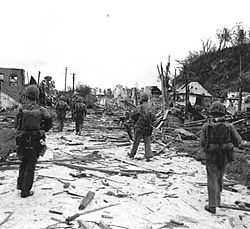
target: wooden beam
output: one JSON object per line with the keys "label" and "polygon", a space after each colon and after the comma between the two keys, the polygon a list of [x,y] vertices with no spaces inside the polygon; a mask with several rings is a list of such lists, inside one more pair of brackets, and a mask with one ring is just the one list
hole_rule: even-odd
{"label": "wooden beam", "polygon": [[91,191],[89,191],[85,197],[83,199],[80,204],[78,209],[80,210],[84,210],[90,202],[91,202],[95,195],[95,193]]}

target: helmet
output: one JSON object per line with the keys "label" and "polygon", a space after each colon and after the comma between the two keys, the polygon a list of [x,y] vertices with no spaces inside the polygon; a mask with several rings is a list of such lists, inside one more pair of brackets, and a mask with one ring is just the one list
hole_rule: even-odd
{"label": "helmet", "polygon": [[77,95],[76,102],[81,103],[83,101],[82,97],[78,96]]}
{"label": "helmet", "polygon": [[26,89],[26,97],[30,98],[31,99],[38,99],[39,97],[39,88],[35,85],[29,85]]}
{"label": "helmet", "polygon": [[60,96],[59,100],[66,101],[67,101],[66,97],[62,95],[63,96]]}
{"label": "helmet", "polygon": [[148,94],[144,93],[140,96],[142,97],[140,99],[143,103],[143,101],[146,102],[148,101]]}
{"label": "helmet", "polygon": [[213,102],[210,108],[210,113],[212,114],[216,114],[225,115],[226,113],[226,109],[225,107],[221,102],[217,101],[215,102]]}

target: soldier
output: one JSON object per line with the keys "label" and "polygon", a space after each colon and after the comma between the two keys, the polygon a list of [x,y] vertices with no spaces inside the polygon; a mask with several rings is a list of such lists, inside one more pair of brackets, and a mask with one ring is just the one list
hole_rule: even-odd
{"label": "soldier", "polygon": [[52,128],[52,119],[47,110],[43,107],[37,104],[36,101],[39,97],[39,91],[38,87],[34,85],[31,85],[26,88],[25,96],[26,94],[26,103],[22,106],[19,107],[15,120],[15,126],[17,133],[16,141],[17,147],[17,155],[21,162],[19,169],[19,175],[17,181],[17,189],[21,191],[21,197],[24,198],[30,196],[35,193],[31,190],[33,183],[35,167],[39,156],[44,154],[46,149],[45,140],[45,132]]}
{"label": "soldier", "polygon": [[211,213],[216,213],[216,207],[220,205],[221,201],[220,194],[221,190],[222,192],[223,178],[226,164],[233,161],[233,148],[236,146],[240,146],[242,142],[241,138],[232,124],[225,122],[225,118],[222,117],[226,115],[226,108],[221,102],[217,101],[212,104],[210,108],[210,112],[212,116],[211,122],[203,124],[200,140],[200,144],[203,148],[205,152],[206,163],[207,177],[208,199],[208,205],[205,206],[205,210]]}
{"label": "soldier", "polygon": [[141,103],[135,110],[132,114],[132,120],[133,118],[135,124],[134,139],[135,139],[133,145],[131,152],[127,154],[130,158],[134,157],[137,151],[141,138],[143,138],[145,146],[145,155],[146,161],[150,161],[150,158],[154,157],[151,148],[151,144],[150,139],[152,134],[152,130],[153,130],[152,124],[155,120],[156,119],[154,110],[148,103],[148,95],[145,93],[141,95],[140,103]]}
{"label": "soldier", "polygon": [[59,132],[63,131],[64,124],[67,110],[69,110],[69,108],[65,100],[67,99],[63,96],[61,96],[58,102],[55,107],[57,117],[58,125],[58,130]]}
{"label": "soldier", "polygon": [[81,135],[83,123],[85,117],[87,113],[86,105],[83,103],[83,99],[79,96],[75,99],[75,103],[73,107],[73,118],[75,122],[76,131],[76,135]]}

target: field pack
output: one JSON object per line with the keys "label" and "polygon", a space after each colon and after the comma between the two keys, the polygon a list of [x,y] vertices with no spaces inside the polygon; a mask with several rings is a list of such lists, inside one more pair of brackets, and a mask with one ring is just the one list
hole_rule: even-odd
{"label": "field pack", "polygon": [[41,121],[42,115],[40,110],[38,109],[24,109],[22,112],[22,125],[21,123],[22,130],[26,131],[30,131],[39,130],[41,129]]}
{"label": "field pack", "polygon": [[86,108],[85,104],[81,103],[76,103],[75,106],[75,110],[76,116],[79,116],[77,117],[81,116],[85,116],[86,114]]}
{"label": "field pack", "polygon": [[65,111],[67,107],[67,106],[66,102],[65,102],[61,100],[60,100],[57,105],[56,108],[57,111]]}

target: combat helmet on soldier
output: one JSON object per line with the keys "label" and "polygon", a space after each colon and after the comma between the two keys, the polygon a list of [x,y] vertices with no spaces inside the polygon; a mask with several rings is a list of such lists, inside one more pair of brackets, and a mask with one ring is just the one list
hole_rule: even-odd
{"label": "combat helmet on soldier", "polygon": [[226,108],[221,102],[217,101],[213,102],[210,108],[210,113],[214,116],[221,117],[219,116],[224,116],[226,113]]}
{"label": "combat helmet on soldier", "polygon": [[60,100],[67,102],[67,98],[63,95],[61,95],[59,99]]}
{"label": "combat helmet on soldier", "polygon": [[29,85],[26,89],[25,93],[26,97],[32,100],[35,100],[39,98],[39,88],[35,85]]}
{"label": "combat helmet on soldier", "polygon": [[83,100],[81,96],[77,96],[75,101],[78,103],[82,103],[83,101]]}

